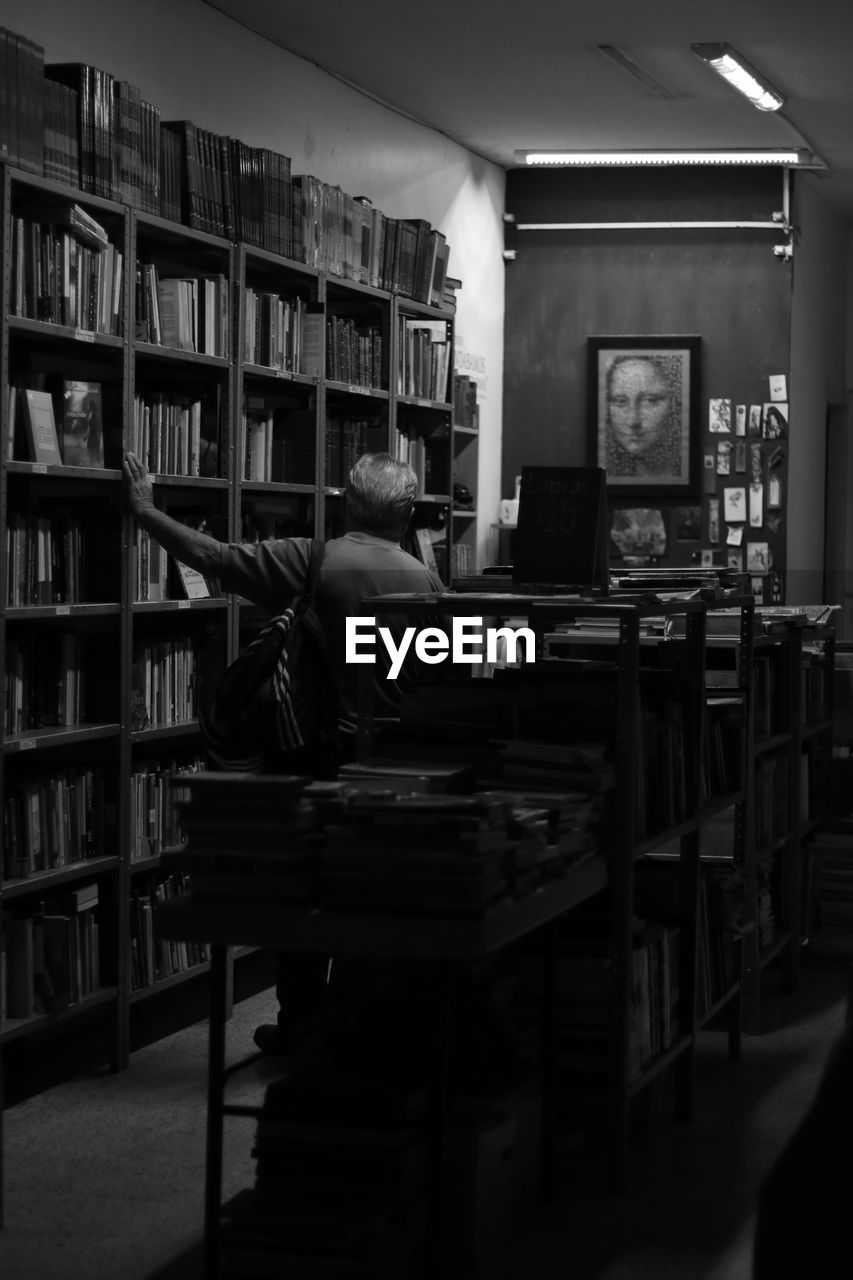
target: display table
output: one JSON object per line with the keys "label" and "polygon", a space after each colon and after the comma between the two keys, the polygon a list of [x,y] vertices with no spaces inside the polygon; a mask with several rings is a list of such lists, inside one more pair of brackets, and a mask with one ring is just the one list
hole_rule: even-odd
{"label": "display table", "polygon": [[[454,967],[460,962],[484,958],[551,922],[605,887],[608,876],[603,859],[596,855],[523,898],[501,901],[480,916],[464,917],[347,914],[314,908],[292,908],[261,903],[206,900],[187,895],[159,906],[155,927],[162,938],[209,943],[211,947],[207,1121],[204,1208],[204,1274],[207,1280],[218,1280],[220,1269],[220,1228],[224,1116],[258,1116],[259,1108],[225,1104],[227,1076],[259,1059],[255,1053],[225,1071],[225,1030],[228,995],[226,953],[229,945],[248,945],[274,950],[428,959],[438,962],[444,978],[444,999],[437,1027],[432,1092],[430,1219],[428,1246],[434,1261],[440,1248],[439,1226],[450,1019]],[[543,999],[543,1184],[550,1178],[549,1124],[552,1084],[550,1020],[554,965],[546,962]],[[545,946],[545,955],[553,960],[553,948]]]}

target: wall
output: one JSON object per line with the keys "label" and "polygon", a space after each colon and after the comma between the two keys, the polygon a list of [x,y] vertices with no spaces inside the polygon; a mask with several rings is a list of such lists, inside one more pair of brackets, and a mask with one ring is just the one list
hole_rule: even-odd
{"label": "wall", "polygon": [[[791,422],[789,497],[789,535],[788,580],[790,602],[804,603],[824,598],[824,503],[829,500],[826,483],[842,483],[838,506],[849,512],[848,469],[836,470],[837,457],[831,455],[832,467],[827,471],[827,406],[846,406],[847,396],[845,370],[847,285],[844,265],[847,260],[847,231],[841,218],[821,196],[819,179],[805,175],[795,183],[792,219],[796,227],[791,324]],[[827,568],[833,571],[839,567],[836,557],[840,550],[849,576],[853,571],[853,517],[847,515],[848,534],[837,551],[828,546]],[[848,604],[846,621],[839,633],[849,634],[853,625]]]}
{"label": "wall", "polygon": [[481,428],[488,447],[481,448],[480,504],[483,540],[499,495],[504,285],[502,212],[504,203],[504,171],[445,138],[364,96],[307,62],[284,51],[197,0],[0,0],[0,24],[43,44],[47,61],[87,61],[139,86],[144,96],[158,105],[164,119],[189,117],[209,129],[290,155],[293,173],[308,172],[355,195],[366,195],[388,215],[425,217],[446,234],[451,247],[450,274],[464,281],[458,297],[457,334],[466,362],[476,361],[480,386]]}
{"label": "wall", "polygon": [[[701,383],[696,440],[703,455],[710,453],[716,469],[718,443],[736,443],[735,428],[723,438],[709,432],[708,399],[713,396],[748,406],[769,401],[768,375],[790,371],[791,267],[774,256],[773,244],[784,238],[777,229],[622,230],[516,232],[511,239],[518,257],[507,269],[503,494],[511,497],[514,476],[525,461],[584,465],[591,462],[587,401],[587,338],[593,335],[699,335],[701,339]],[[507,210],[518,222],[689,221],[767,220],[783,206],[782,173],[777,170],[613,170],[586,171],[511,171],[507,177]],[[728,528],[721,509],[719,541],[712,541],[705,497],[699,538],[677,540],[673,508],[686,500],[641,501],[661,509],[669,537],[665,563],[686,565],[710,554],[716,564],[728,562]],[[743,541],[767,540],[777,574],[785,572],[785,528],[774,529],[777,513],[766,512],[762,529],[744,528]],[[721,499],[723,486],[749,485],[753,439],[746,438],[746,472],[713,480],[716,496]],[[767,488],[770,442],[761,439],[762,482]],[[811,481],[795,494],[797,503],[813,500]],[[784,459],[774,474],[786,482]],[[765,579],[768,597],[772,574]]]}

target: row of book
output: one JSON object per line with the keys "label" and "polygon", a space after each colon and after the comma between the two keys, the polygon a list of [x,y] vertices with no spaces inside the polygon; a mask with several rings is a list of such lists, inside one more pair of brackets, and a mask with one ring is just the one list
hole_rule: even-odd
{"label": "row of book", "polygon": [[162,939],[156,936],[155,922],[157,906],[190,890],[190,880],[183,873],[171,873],[159,876],[144,887],[134,887],[131,894],[130,913],[130,968],[131,990],[137,991],[174,976],[207,961],[210,952],[207,944]]}
{"label": "row of book", "polygon": [[464,374],[454,373],[453,377],[452,388],[453,420],[455,425],[476,430],[479,426],[478,389],[476,380]]}
{"label": "row of book", "polygon": [[[372,441],[377,433],[377,420],[329,412],[327,418],[325,436],[325,469],[326,485],[333,487],[342,487],[346,485],[350,470],[358,458],[373,447]],[[384,428],[379,427],[380,436],[384,441]]]}
{"label": "row of book", "polygon": [[211,406],[198,393],[147,389],[135,394],[131,427],[130,448],[152,473],[191,476],[209,475],[218,435],[218,421],[214,418]]}
{"label": "row of book", "polygon": [[400,316],[398,326],[398,346],[397,389],[399,394],[444,403],[448,402],[448,381],[453,355],[445,321],[427,321]]}
{"label": "row of book", "polygon": [[36,873],[70,865],[97,855],[103,849],[104,811],[104,777],[101,768],[68,765],[53,771],[48,769],[18,785],[10,783],[3,802],[3,880],[24,879]]}
{"label": "row of book", "polygon": [[420,494],[449,494],[449,475],[443,449],[439,461],[434,458],[433,443],[444,439],[434,435],[429,437],[397,428],[395,431],[393,452],[397,460],[406,463],[412,467],[418,479]]}
{"label": "row of book", "polygon": [[84,665],[86,642],[80,634],[66,630],[55,633],[31,635],[25,643],[8,639],[6,649],[5,733],[16,737],[27,731],[53,727],[70,727],[83,722],[86,714],[88,683],[88,673]]}
{"label": "row of book", "polygon": [[[315,473],[315,443],[313,418],[310,412],[273,407],[265,397],[247,393],[244,399],[241,427],[242,431],[242,466],[244,479],[264,482],[313,484]],[[327,450],[331,429],[331,425],[326,434]],[[327,473],[326,484],[337,483],[330,480]]]}
{"label": "row of book", "polygon": [[0,926],[3,945],[0,949],[0,1022],[10,1019],[24,1019],[43,1014],[56,1015],[81,1002],[96,992],[100,983],[99,926],[97,915],[99,893],[97,881],[46,898],[38,910],[20,914],[13,910],[3,911]]}
{"label": "row of book", "polygon": [[71,62],[45,65],[42,47],[0,27],[0,62],[8,71],[0,111],[0,157],[25,170],[50,177],[97,196],[118,201],[227,239],[243,241],[322,270],[438,306],[453,305],[453,287],[447,283],[449,250],[445,236],[423,219],[393,219],[374,208],[366,197],[353,196],[311,175],[292,175],[289,156],[213,132],[188,120],[161,120],[159,108],[144,98],[138,87],[90,64]]}
{"label": "row of book", "polygon": [[374,324],[360,323],[351,317],[331,314],[326,317],[326,377],[334,381],[371,389],[387,386],[387,375],[385,371],[385,342],[381,328]]}
{"label": "row of book", "polygon": [[308,303],[299,296],[285,297],[275,293],[259,291],[247,286],[243,291],[244,325],[243,360],[248,363],[287,372],[319,375],[321,371],[314,362],[319,334],[313,332],[321,322],[321,313],[312,312]]}
{"label": "row of book", "polygon": [[85,574],[89,533],[80,518],[74,515],[41,516],[16,511],[9,519],[7,549],[7,604],[13,607],[79,603],[86,599]]}
{"label": "row of book", "polygon": [[206,762],[200,756],[187,760],[175,760],[165,763],[155,761],[133,771],[130,776],[130,862],[137,862],[159,855],[163,850],[179,844],[183,837],[174,804],[173,779],[179,776],[203,771]]}
{"label": "row of book", "polygon": [[[138,602],[158,602],[176,600],[208,598],[219,594],[218,585],[213,579],[208,579],[198,571],[168,555],[158,541],[145,530],[138,527],[135,531],[135,577],[134,600]],[[207,523],[204,517],[193,518],[186,516],[179,522],[203,531]]]}
{"label": "row of book", "polygon": [[[18,216],[12,218],[10,293],[9,306],[11,315],[71,327],[82,332],[122,336],[122,299],[124,260],[122,251],[106,237],[106,232],[77,204],[65,205],[58,204],[51,220],[41,222]],[[103,234],[103,238],[91,231],[93,223]]]}
{"label": "row of book", "polygon": [[197,638],[179,635],[143,641],[134,646],[132,668],[135,691],[138,696],[135,700],[132,728],[136,731],[152,727],[165,727],[192,722],[197,716],[197,698],[198,643]]}
{"label": "row of book", "polygon": [[27,459],[43,464],[103,468],[105,457],[102,383],[69,379],[57,381],[55,392],[42,387],[25,386],[13,380],[9,387],[8,415],[6,449],[8,458]]}
{"label": "row of book", "polygon": [[225,358],[229,357],[231,316],[228,282],[222,273],[186,277],[166,275],[153,262],[137,262],[135,272],[135,335],[138,340],[175,349]]}

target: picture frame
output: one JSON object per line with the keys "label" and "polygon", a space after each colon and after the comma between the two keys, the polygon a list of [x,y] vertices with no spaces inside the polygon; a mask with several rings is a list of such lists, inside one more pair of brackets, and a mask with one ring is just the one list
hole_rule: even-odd
{"label": "picture frame", "polygon": [[587,391],[590,464],[606,469],[608,493],[621,498],[693,498],[699,494],[701,470],[700,427],[700,376],[701,338],[697,335],[637,335],[633,336],[589,336],[587,354]]}

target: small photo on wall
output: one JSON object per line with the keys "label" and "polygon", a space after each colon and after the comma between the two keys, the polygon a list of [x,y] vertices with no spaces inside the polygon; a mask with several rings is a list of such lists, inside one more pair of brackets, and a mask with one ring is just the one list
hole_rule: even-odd
{"label": "small photo on wall", "polygon": [[709,403],[709,431],[714,434],[731,432],[732,409],[731,400],[726,398],[710,398]]}
{"label": "small photo on wall", "polygon": [[765,439],[775,439],[786,436],[788,431],[788,404],[780,402],[769,402],[764,404],[763,413],[763,435]]}
{"label": "small photo on wall", "polygon": [[701,508],[698,504],[689,506],[678,506],[674,508],[674,518],[675,540],[680,541],[691,541],[699,539],[701,532]]}
{"label": "small photo on wall", "polygon": [[610,537],[620,555],[624,557],[661,557],[667,554],[668,543],[667,530],[663,512],[657,508],[621,508],[612,511],[611,518]]}

